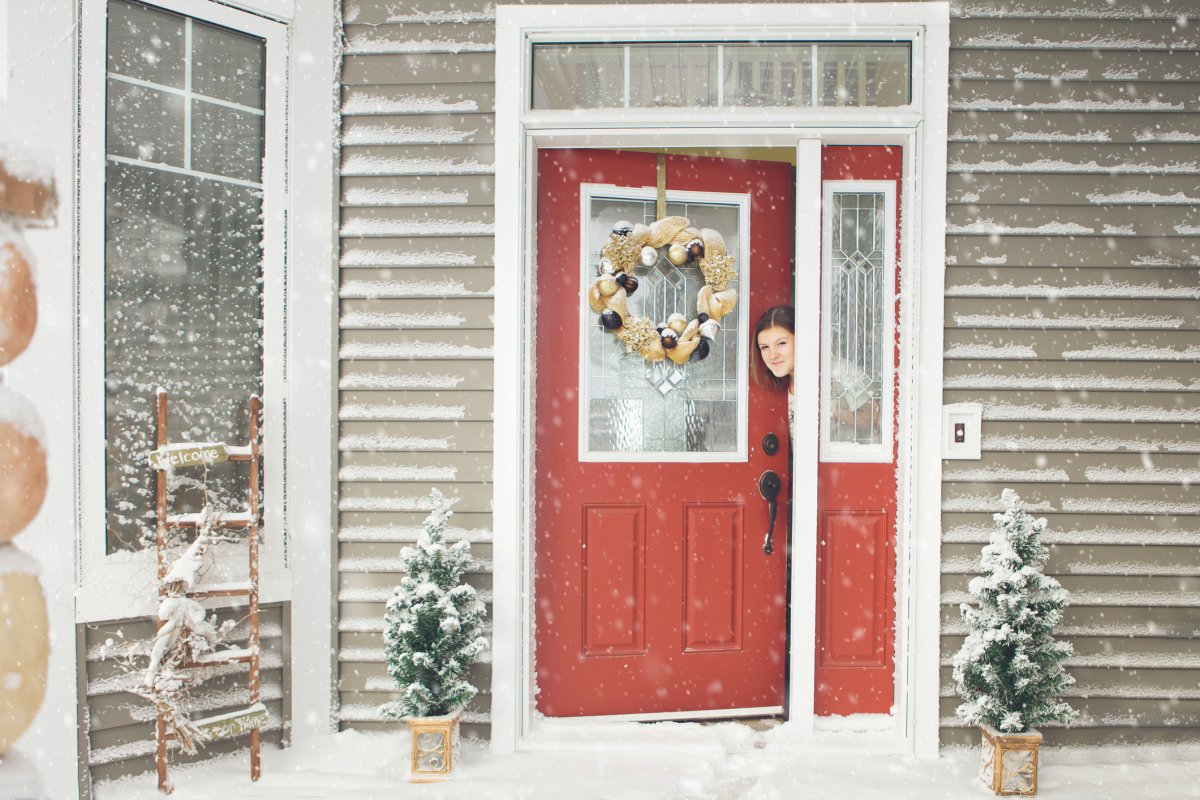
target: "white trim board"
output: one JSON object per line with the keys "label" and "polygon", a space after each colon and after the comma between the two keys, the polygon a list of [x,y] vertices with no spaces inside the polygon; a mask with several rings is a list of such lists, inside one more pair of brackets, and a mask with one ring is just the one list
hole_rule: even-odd
{"label": "white trim board", "polygon": [[[493,529],[513,532],[494,543],[493,749],[502,753],[535,745],[531,734],[546,727],[533,712],[532,424],[534,365],[531,335],[534,309],[522,287],[529,284],[534,238],[536,152],[539,147],[601,147],[768,146],[797,148],[797,256],[810,259],[820,252],[819,162],[820,144],[901,144],[905,152],[902,206],[913,211],[902,222],[902,291],[901,462],[899,472],[896,707],[892,732],[871,731],[868,738],[838,734],[837,745],[818,735],[812,713],[812,657],[792,659],[789,715],[813,745],[935,756],[937,751],[938,597],[941,466],[937,435],[940,418],[949,7],[942,3],[790,5],[729,5],[677,6],[580,6],[497,7],[496,74],[496,338],[514,345],[496,350],[495,419],[494,466]],[[614,30],[614,20],[635,19],[642,28],[684,40],[748,25],[761,31],[767,19],[774,39],[781,25],[803,33],[808,25],[847,32],[858,24],[910,26],[919,32],[913,48],[913,103],[910,109],[856,109],[851,112],[761,109],[752,114],[647,113],[625,109],[555,117],[527,112],[529,62],[525,55],[533,34],[548,40],[585,29]],[[814,426],[798,426],[796,448],[795,484],[809,488],[794,494],[794,549],[793,564],[791,649],[795,653],[813,653],[815,585],[800,576],[815,576],[815,477],[818,440]],[[803,359],[817,359],[820,336],[812,335],[812,353],[797,355],[799,376]],[[796,415],[812,418],[817,407],[814,399]]]}

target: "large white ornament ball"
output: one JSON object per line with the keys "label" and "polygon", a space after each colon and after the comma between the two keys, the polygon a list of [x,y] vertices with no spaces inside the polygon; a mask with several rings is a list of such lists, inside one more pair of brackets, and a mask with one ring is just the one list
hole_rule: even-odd
{"label": "large white ornament ball", "polygon": [[674,266],[682,266],[688,261],[688,253],[687,248],[679,244],[672,244],[668,251],[668,259]]}
{"label": "large white ornament ball", "polygon": [[28,400],[0,386],[0,545],[8,542],[29,524],[38,513],[45,497],[47,486],[46,454],[41,442],[40,423]]}
{"label": "large white ornament ball", "polygon": [[21,250],[12,242],[5,242],[0,248],[0,367],[8,363],[25,350],[33,335],[37,320],[36,292],[33,279],[32,266]]}
{"label": "large white ornament ball", "polygon": [[653,247],[647,245],[642,247],[640,254],[640,262],[643,267],[654,267],[659,258],[657,250]]}
{"label": "large white ornament ball", "polygon": [[6,753],[32,722],[40,707],[45,694],[49,648],[47,612],[42,589],[36,575],[36,564],[13,545],[0,545],[0,755]]}

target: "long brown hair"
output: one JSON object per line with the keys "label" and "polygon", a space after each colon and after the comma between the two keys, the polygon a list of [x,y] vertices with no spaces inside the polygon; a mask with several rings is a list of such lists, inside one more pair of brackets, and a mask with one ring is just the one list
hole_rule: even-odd
{"label": "long brown hair", "polygon": [[758,336],[762,331],[774,327],[784,328],[795,336],[795,317],[794,308],[789,305],[779,305],[767,309],[760,317],[750,340],[751,358],[751,374],[757,385],[776,391],[787,391],[791,377],[780,378],[774,375],[766,366],[759,351]]}

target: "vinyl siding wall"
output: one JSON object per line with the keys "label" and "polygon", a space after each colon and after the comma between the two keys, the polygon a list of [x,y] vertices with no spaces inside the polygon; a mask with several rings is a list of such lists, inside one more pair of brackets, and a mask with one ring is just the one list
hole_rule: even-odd
{"label": "vinyl siding wall", "polygon": [[[1003,487],[1012,486],[1049,519],[1053,554],[1048,568],[1074,595],[1060,634],[1075,643],[1073,702],[1083,717],[1072,730],[1047,730],[1050,744],[1200,741],[1200,501],[1192,485],[1200,479],[1200,106],[1200,21],[1196,8],[1177,1],[957,2],[952,9],[947,234],[945,401],[984,403],[984,457],[979,462],[946,462],[943,495],[943,744],[974,741],[976,735],[955,721],[949,661],[963,638],[957,613]],[[459,499],[453,523],[475,542],[477,587],[489,590],[494,123],[494,6],[488,2],[346,0],[342,114],[342,199],[337,674],[343,727],[378,727],[375,706],[393,696],[382,658],[382,604],[399,578],[399,549],[414,538],[432,485]],[[484,690],[470,711],[467,732],[487,735],[489,667],[483,663],[474,675]]]}
{"label": "vinyl siding wall", "polygon": [[[81,796],[90,796],[89,777],[92,782],[108,781],[141,773],[147,785],[153,786],[156,750],[154,705],[125,689],[141,680],[141,674],[127,672],[115,657],[128,648],[147,653],[156,628],[148,618],[78,625],[79,652],[86,663],[80,673],[86,677],[79,691],[86,696],[85,716],[81,720],[82,752]],[[260,607],[261,667],[261,696],[270,716],[262,738],[264,746],[278,745],[283,738],[288,717],[289,699],[288,642],[281,622],[288,616],[288,606],[276,604]],[[194,717],[205,718],[248,707],[248,665],[234,664],[216,668],[214,675],[192,692]],[[171,766],[242,750],[249,775],[248,735],[211,743],[190,757],[172,749],[168,758]],[[234,629],[231,639],[234,646],[244,646],[248,632],[245,623]],[[110,639],[114,645],[104,647]]]}

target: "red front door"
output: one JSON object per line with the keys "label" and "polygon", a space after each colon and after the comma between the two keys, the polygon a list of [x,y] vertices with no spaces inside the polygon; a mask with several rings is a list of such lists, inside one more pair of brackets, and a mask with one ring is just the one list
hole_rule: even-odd
{"label": "red front door", "polygon": [[[725,318],[709,358],[676,372],[649,369],[637,354],[621,354],[588,308],[584,290],[595,275],[599,243],[618,219],[653,222],[656,155],[588,150],[551,150],[539,152],[537,209],[536,374],[536,665],[539,712],[553,716],[714,712],[754,709],[764,714],[783,707],[786,654],[787,397],[745,384],[751,328],[764,309],[790,299],[793,174],[789,164],[678,156],[666,158],[668,192],[690,192],[667,210],[722,232],[729,243],[749,237],[748,258],[739,258],[739,310]],[[639,267],[640,289],[629,299],[632,313],[664,317],[673,310],[695,318],[695,277]],[[769,515],[757,483],[766,469],[783,477],[773,556],[762,552]],[[782,444],[772,457],[761,446],[770,431]]]}
{"label": "red front door", "polygon": [[[899,205],[902,152],[897,146],[827,146],[822,149],[822,180],[824,185],[823,322],[821,455],[818,470],[818,522],[815,714],[889,713],[894,696],[896,445],[899,351],[899,239]],[[796,279],[815,283],[812,273]]]}

